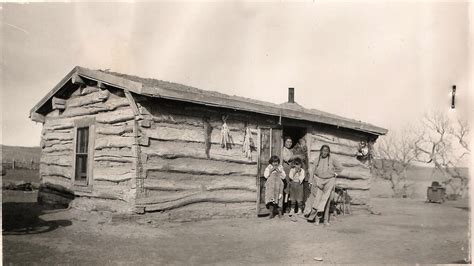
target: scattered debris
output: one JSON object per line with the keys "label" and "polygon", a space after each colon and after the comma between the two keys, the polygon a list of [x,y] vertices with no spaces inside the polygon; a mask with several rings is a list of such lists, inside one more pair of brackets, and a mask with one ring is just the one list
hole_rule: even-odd
{"label": "scattered debris", "polygon": [[7,181],[2,184],[3,189],[10,190],[30,191],[37,190],[39,187],[39,185],[34,183],[22,181]]}

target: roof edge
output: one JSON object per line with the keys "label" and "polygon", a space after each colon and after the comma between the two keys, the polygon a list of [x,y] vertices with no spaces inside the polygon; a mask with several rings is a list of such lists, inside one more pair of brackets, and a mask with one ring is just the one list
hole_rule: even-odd
{"label": "roof edge", "polygon": [[239,99],[233,99],[228,103],[223,103],[221,98],[215,96],[211,96],[205,99],[195,92],[186,92],[184,96],[180,93],[173,92],[169,90],[157,87],[149,87],[140,82],[134,81],[102,71],[89,69],[79,66],[75,66],[61,81],[30,110],[30,118],[54,96],[75,74],[85,78],[101,82],[110,86],[130,91],[137,94],[146,96],[187,102],[216,107],[221,107],[230,109],[283,117],[292,119],[320,123],[345,128],[379,136],[388,133],[387,129],[372,125],[368,123],[353,121],[349,119],[326,117],[322,115],[313,114],[299,110],[295,110],[282,107],[263,106],[257,103],[245,102]]}

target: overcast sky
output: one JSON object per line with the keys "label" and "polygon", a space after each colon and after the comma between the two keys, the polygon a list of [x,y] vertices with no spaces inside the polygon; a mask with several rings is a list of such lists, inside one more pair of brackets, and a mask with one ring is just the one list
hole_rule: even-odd
{"label": "overcast sky", "polygon": [[[2,125],[1,142],[8,145],[39,146],[41,125],[28,120],[29,110],[76,65],[97,69],[110,69],[114,71],[176,82],[201,88],[277,103],[287,101],[287,87],[295,87],[296,101],[305,107],[318,109],[381,126],[393,131],[409,123],[416,123],[425,111],[442,108],[454,116],[468,117],[468,108],[469,38],[469,12],[467,3],[409,3],[405,2],[365,3],[332,3],[315,1],[307,3],[232,3],[172,4],[166,3],[76,4],[5,4],[1,5],[2,85],[1,95]],[[458,85],[456,111],[450,110],[450,91],[453,84]]]}

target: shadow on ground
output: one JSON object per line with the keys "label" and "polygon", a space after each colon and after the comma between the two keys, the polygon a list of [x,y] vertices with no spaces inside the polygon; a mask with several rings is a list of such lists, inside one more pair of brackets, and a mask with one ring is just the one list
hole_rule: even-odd
{"label": "shadow on ground", "polygon": [[43,220],[40,216],[47,213],[57,212],[66,210],[40,205],[35,202],[5,202],[2,204],[3,224],[3,235],[20,235],[37,234],[49,232],[61,227],[66,227],[72,225],[72,222],[68,220]]}

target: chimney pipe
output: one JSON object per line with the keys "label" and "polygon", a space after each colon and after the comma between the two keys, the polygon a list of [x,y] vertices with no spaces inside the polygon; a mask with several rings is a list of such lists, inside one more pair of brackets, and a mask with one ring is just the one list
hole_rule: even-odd
{"label": "chimney pipe", "polygon": [[289,103],[293,103],[295,102],[294,99],[294,88],[288,88],[288,101]]}
{"label": "chimney pipe", "polygon": [[453,85],[452,88],[452,92],[451,107],[453,109],[455,109],[455,97],[456,89],[456,85]]}

